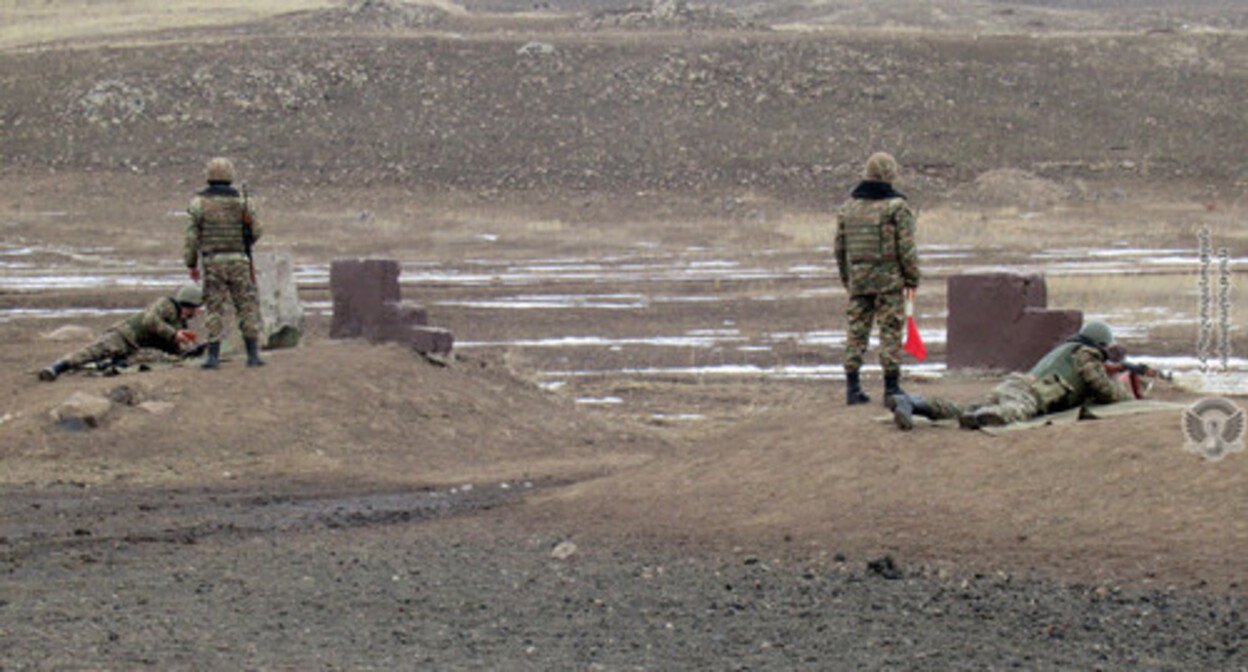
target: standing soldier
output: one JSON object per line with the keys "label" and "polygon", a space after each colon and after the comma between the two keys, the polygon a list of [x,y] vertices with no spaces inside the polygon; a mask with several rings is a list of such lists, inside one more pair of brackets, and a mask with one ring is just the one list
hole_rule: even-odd
{"label": "standing soldier", "polygon": [[894,395],[904,394],[899,386],[905,301],[912,300],[921,279],[915,240],[916,216],[903,195],[893,189],[892,184],[898,177],[898,163],[888,153],[875,153],[867,161],[864,177],[839,212],[835,252],[840,278],[850,297],[847,310],[848,328],[844,360],[847,383],[847,405],[868,403],[871,399],[861,388],[859,374],[874,320],[879,320],[879,359],[884,373],[886,405]]}
{"label": "standing soldier", "polygon": [[259,358],[258,345],[261,319],[251,257],[251,246],[261,235],[261,227],[254,204],[231,185],[235,180],[235,169],[230,159],[218,157],[209,160],[206,170],[208,187],[196,195],[188,210],[189,217],[183,258],[193,281],[199,281],[202,271],[207,333],[208,355],[202,367],[206,369],[219,369],[220,342],[223,330],[222,315],[227,301],[232,303],[247,350],[247,367],[262,366],[265,362]]}
{"label": "standing soldier", "polygon": [[197,314],[203,301],[201,289],[197,285],[188,284],[181,287],[171,296],[161,297],[139,312],[112,326],[92,344],[74,353],[65,356],[38,372],[39,379],[46,382],[54,381],[63,373],[84,367],[88,364],[113,362],[127,357],[141,348],[156,348],[171,354],[186,355],[194,346],[194,335],[186,330],[188,321]]}
{"label": "standing soldier", "polygon": [[1084,325],[1080,332],[1049,352],[1026,374],[1012,373],[982,400],[964,406],[948,400],[901,394],[893,398],[894,421],[901,430],[913,429],[913,414],[934,420],[958,418],[960,426],[966,429],[976,429],[1025,421],[1043,414],[1058,412],[1079,406],[1089,401],[1109,403],[1134,399],[1132,392],[1111,378],[1106,369],[1109,348],[1113,345],[1112,332],[1106,324],[1094,321]]}

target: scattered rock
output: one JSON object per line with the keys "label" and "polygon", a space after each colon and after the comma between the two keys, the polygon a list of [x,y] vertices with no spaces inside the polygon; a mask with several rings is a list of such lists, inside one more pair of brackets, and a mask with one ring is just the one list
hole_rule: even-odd
{"label": "scattered rock", "polygon": [[54,421],[63,428],[72,431],[98,428],[114,404],[109,398],[84,392],[76,391],[68,399],[52,410],[51,415]]}
{"label": "scattered rock", "polygon": [[518,49],[516,53],[522,56],[532,56],[547,55],[555,53],[555,48],[552,44],[541,42],[529,42]]}
{"label": "scattered rock", "polygon": [[728,30],[733,29],[762,28],[729,11],[716,7],[690,5],[687,0],[652,0],[648,6],[604,10],[592,15],[581,22],[580,27],[584,29],[623,28],[688,28]]}
{"label": "scattered rock", "polygon": [[93,124],[105,126],[118,124],[134,120],[143,115],[148,109],[149,100],[153,95],[139,87],[119,79],[107,79],[95,83],[78,101],[80,109],[88,121]]}
{"label": "scattered rock", "polygon": [[551,554],[551,558],[558,560],[566,560],[577,554],[579,549],[576,544],[570,541],[563,541],[556,545]]}
{"label": "scattered rock", "polygon": [[393,31],[425,28],[439,24],[452,14],[462,14],[462,9],[450,2],[440,3],[429,3],[429,7],[385,0],[354,0],[341,7],[299,15],[282,21],[282,27],[295,32],[318,30],[349,28]]}
{"label": "scattered rock", "polygon": [[109,391],[108,398],[113,402],[117,404],[129,406],[137,406],[140,402],[140,394],[133,388],[128,385],[121,385]]}
{"label": "scattered rock", "polygon": [[869,561],[867,567],[868,571],[885,579],[894,580],[900,579],[904,577],[902,570],[897,566],[891,555],[874,560]]}
{"label": "scattered rock", "polygon": [[138,404],[138,408],[158,416],[162,416],[167,414],[175,408],[175,404],[170,402],[156,401],[145,401]]}

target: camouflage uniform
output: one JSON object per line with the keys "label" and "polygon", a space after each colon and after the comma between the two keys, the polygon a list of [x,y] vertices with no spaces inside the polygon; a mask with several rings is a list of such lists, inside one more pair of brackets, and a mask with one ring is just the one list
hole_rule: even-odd
{"label": "camouflage uniform", "polygon": [[840,212],[834,249],[840,278],[849,295],[847,339],[843,366],[848,373],[856,373],[862,365],[873,322],[877,317],[880,325],[880,363],[886,374],[896,375],[900,370],[904,321],[903,289],[916,289],[921,281],[915,238],[916,216],[903,195],[893,190],[889,182],[869,179],[860,183]]}
{"label": "camouflage uniform", "polygon": [[968,413],[990,413],[1006,424],[1028,420],[1047,413],[1054,413],[1080,406],[1088,402],[1109,403],[1133,399],[1131,392],[1111,378],[1105,368],[1106,355],[1103,349],[1075,341],[1069,341],[1052,350],[1026,374],[1012,373],[983,399],[964,406],[945,399],[929,398],[925,400],[930,412],[923,413],[933,420],[959,418]]}
{"label": "camouflage uniform", "polygon": [[222,317],[227,303],[232,304],[237,315],[239,328],[245,340],[255,341],[261,330],[261,320],[256,286],[251,276],[251,267],[244,238],[244,214],[249,219],[252,241],[260,239],[261,229],[255,206],[227,183],[211,182],[209,186],[193,199],[188,210],[189,217],[184,250],[184,260],[187,267],[193,269],[202,264],[204,299],[206,310],[206,340],[210,343],[220,343],[224,327]]}
{"label": "camouflage uniform", "polygon": [[180,330],[186,329],[188,323],[182,317],[178,303],[172,297],[162,297],[151,304],[145,309],[112,326],[94,343],[61,359],[67,370],[77,369],[94,362],[107,362],[127,357],[141,348],[156,348],[172,354],[177,354],[179,349],[175,334]]}

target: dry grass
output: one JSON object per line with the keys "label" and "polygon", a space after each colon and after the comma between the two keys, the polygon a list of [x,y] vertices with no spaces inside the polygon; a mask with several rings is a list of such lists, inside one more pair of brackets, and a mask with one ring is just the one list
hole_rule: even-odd
{"label": "dry grass", "polygon": [[[1197,308],[1197,275],[1194,267],[1190,273],[1179,273],[1164,275],[1113,275],[1073,276],[1051,275],[1046,279],[1051,305],[1064,306],[1083,306],[1092,303],[1102,302],[1126,308],[1136,307],[1169,306],[1189,312],[1195,312]],[[1244,279],[1241,275],[1233,284],[1233,294],[1243,290]]]}
{"label": "dry grass", "polygon": [[240,23],[289,12],[326,8],[335,4],[327,0],[220,0],[209,5],[191,0],[111,0],[104,2],[93,0],[0,0],[0,50],[44,42],[85,39],[120,35],[140,31]]}
{"label": "dry grass", "polygon": [[[938,207],[923,213],[920,220],[920,242],[926,244],[962,245],[1003,250],[1029,250],[1086,246],[1095,248],[1129,240],[1132,246],[1149,247],[1169,246],[1180,243],[1191,231],[1186,218],[1177,222],[1166,213],[1151,212],[1146,208],[1132,208],[1135,215],[1129,218],[1119,218],[1094,206],[1065,206],[1046,210],[1028,211],[1013,207],[979,210]],[[1196,239],[1192,238],[1183,244],[1194,246]]]}
{"label": "dry grass", "polygon": [[[970,211],[937,208],[920,212],[917,235],[920,245],[966,245],[980,248],[1031,249],[1037,246],[1036,242],[1049,236],[1035,236],[1036,231],[1051,231],[1052,223],[1022,218],[1018,209],[1003,209],[992,211]],[[830,212],[826,215],[804,214],[787,217],[777,225],[777,231],[798,246],[833,245],[836,230],[835,213]]]}
{"label": "dry grass", "polygon": [[[1087,317],[1104,320],[1129,342],[1144,338],[1150,354],[1190,354],[1194,352],[1199,326],[1199,296],[1196,273],[1194,268],[1190,273],[1159,275],[1049,276],[1047,280],[1049,307],[1081,309]],[[1242,305],[1244,293],[1248,288],[1248,278],[1242,272],[1233,277],[1230,296],[1232,307],[1230,316],[1234,339],[1242,338],[1244,315],[1235,313],[1236,302]],[[1219,322],[1217,283],[1215,275],[1213,291],[1212,318],[1215,340]]]}
{"label": "dry grass", "polygon": [[[989,208],[960,208],[942,205],[920,210],[917,235],[920,245],[959,245],[1005,252],[1077,247],[1102,248],[1125,244],[1134,247],[1195,248],[1197,229],[1207,225],[1213,234],[1215,246],[1239,250],[1241,257],[1248,244],[1248,229],[1242,226],[1243,214],[1222,210],[1210,210],[1201,203],[1164,203],[1114,205],[1072,204],[1031,211],[1015,207]],[[775,230],[795,246],[832,245],[835,233],[835,212],[787,214],[775,224]]]}
{"label": "dry grass", "polygon": [[830,246],[834,244],[836,226],[835,215],[832,211],[826,214],[802,213],[786,216],[777,223],[777,232],[789,240],[797,247]]}

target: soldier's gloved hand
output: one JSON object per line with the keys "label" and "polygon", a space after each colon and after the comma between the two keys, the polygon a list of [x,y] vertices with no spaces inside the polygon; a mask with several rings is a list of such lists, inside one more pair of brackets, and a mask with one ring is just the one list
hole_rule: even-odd
{"label": "soldier's gloved hand", "polygon": [[188,269],[190,279],[194,282],[199,282],[201,276],[198,267],[193,267]]}
{"label": "soldier's gloved hand", "polygon": [[195,333],[185,330],[178,330],[175,334],[175,340],[180,350],[184,351],[194,347],[195,337]]}

